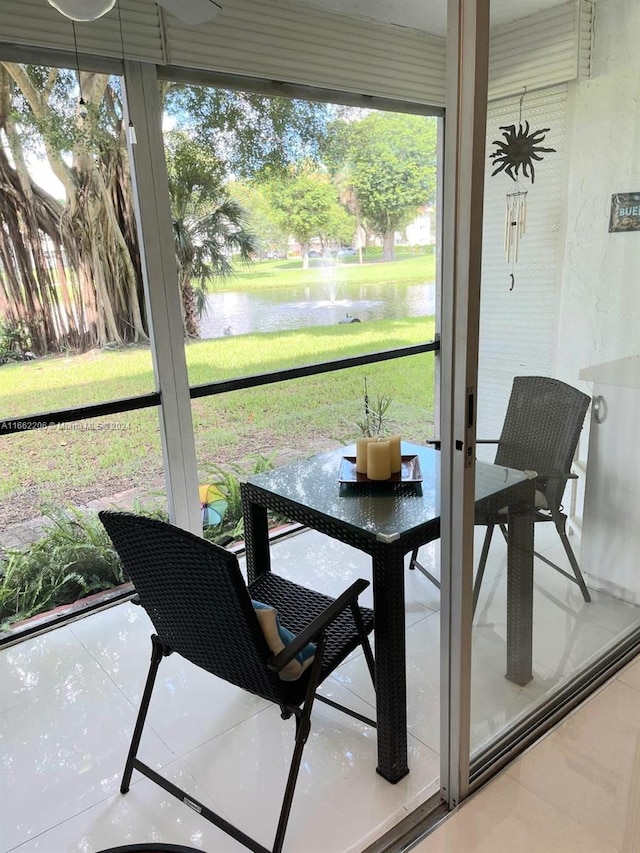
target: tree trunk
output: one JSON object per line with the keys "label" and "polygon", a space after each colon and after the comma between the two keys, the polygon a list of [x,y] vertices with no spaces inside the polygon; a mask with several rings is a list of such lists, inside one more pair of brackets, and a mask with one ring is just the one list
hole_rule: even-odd
{"label": "tree trunk", "polygon": [[195,293],[191,281],[191,269],[189,268],[183,273],[181,281],[181,290],[183,317],[186,335],[192,338],[199,338],[200,334],[199,319],[197,314]]}
{"label": "tree trunk", "polygon": [[383,248],[382,261],[394,261],[395,234],[394,230],[387,230],[383,236]]}
{"label": "tree trunk", "polygon": [[[40,353],[53,350],[148,340],[143,313],[143,290],[123,127],[113,106],[108,76],[90,72],[81,73],[82,90],[89,111],[76,114],[80,135],[70,167],[44,134],[43,141],[50,166],[66,188],[67,204],[63,207],[33,183],[24,163],[18,120],[13,117],[12,94],[14,85],[20,90],[36,120],[46,126],[53,108],[49,102],[60,72],[52,68],[46,83],[36,87],[25,66],[14,63],[0,63],[0,127],[4,127],[11,148],[15,169],[6,161],[0,164],[0,197],[4,197],[5,245],[3,256],[11,259],[13,271],[7,273],[7,281],[0,283],[11,314],[28,325]],[[107,109],[111,106],[113,119],[106,138],[104,128],[97,126],[98,107],[106,102]],[[53,252],[51,264],[46,256]]]}
{"label": "tree trunk", "polygon": [[310,246],[309,242],[301,242],[302,257],[303,261],[302,268],[307,270],[309,267],[309,246]]}

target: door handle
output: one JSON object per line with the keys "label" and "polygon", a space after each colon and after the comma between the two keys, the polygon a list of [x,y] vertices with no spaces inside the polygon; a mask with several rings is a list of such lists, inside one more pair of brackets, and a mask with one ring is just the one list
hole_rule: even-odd
{"label": "door handle", "polygon": [[592,403],[594,421],[598,424],[602,424],[606,420],[607,414],[607,407],[606,402],[603,396],[599,395],[594,397]]}

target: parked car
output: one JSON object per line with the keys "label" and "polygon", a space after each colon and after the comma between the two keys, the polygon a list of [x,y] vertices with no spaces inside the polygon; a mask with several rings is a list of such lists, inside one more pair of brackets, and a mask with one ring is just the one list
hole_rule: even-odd
{"label": "parked car", "polygon": [[357,253],[355,248],[351,247],[342,247],[338,252],[338,257],[351,256],[355,255]]}

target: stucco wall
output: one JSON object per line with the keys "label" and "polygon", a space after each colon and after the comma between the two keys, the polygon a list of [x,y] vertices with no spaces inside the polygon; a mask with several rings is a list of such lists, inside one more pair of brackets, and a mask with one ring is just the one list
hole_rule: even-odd
{"label": "stucco wall", "polygon": [[601,0],[597,2],[591,78],[569,84],[568,147],[568,167],[566,197],[566,236],[564,242],[554,375],[572,384],[582,385],[588,393],[590,387],[578,380],[579,370],[585,367],[640,353],[640,232],[608,234],[611,194],[619,192],[640,191],[640,4],[637,0]]}

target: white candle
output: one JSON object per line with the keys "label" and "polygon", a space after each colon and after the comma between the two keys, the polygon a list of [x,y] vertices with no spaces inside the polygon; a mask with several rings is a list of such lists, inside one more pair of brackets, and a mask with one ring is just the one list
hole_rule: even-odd
{"label": "white candle", "polygon": [[391,474],[391,465],[390,444],[389,440],[384,440],[380,439],[371,441],[367,446],[367,477],[372,480],[386,480],[390,478]]}
{"label": "white candle", "polygon": [[401,435],[395,435],[393,436],[389,436],[390,450],[390,464],[391,474],[400,473],[402,465],[401,454]]}
{"label": "white candle", "polygon": [[367,447],[370,442],[376,440],[369,437],[356,438],[356,472],[367,475]]}

